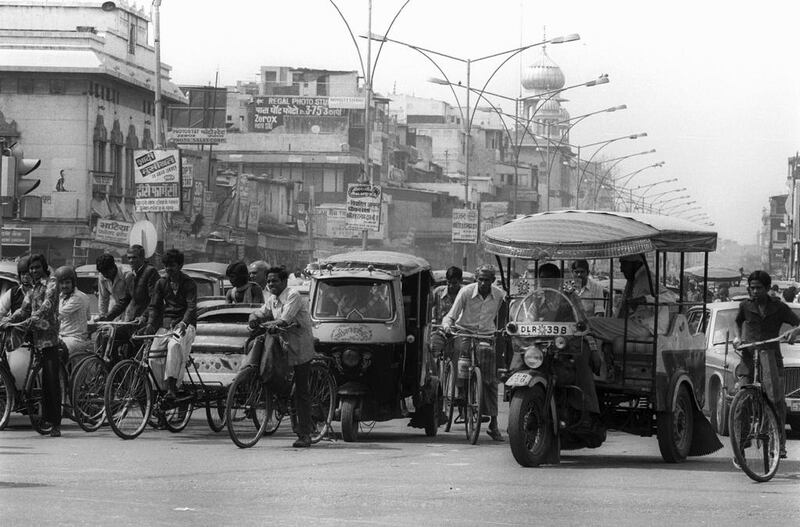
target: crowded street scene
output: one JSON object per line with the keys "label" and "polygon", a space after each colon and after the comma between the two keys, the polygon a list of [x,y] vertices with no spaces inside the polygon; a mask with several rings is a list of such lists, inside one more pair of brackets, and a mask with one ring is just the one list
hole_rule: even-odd
{"label": "crowded street scene", "polygon": [[744,5],[678,2],[415,0],[229,0],[0,0],[0,516],[4,525],[668,525],[800,525],[800,70],[790,67],[799,7],[772,1],[756,12]]}

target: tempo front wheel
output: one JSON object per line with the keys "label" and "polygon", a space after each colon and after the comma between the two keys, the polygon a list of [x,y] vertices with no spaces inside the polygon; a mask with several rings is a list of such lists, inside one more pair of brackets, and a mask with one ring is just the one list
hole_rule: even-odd
{"label": "tempo front wheel", "polygon": [[780,459],[780,435],[779,422],[774,408],[761,391],[754,388],[742,388],[734,397],[729,412],[729,432],[734,458],[740,468],[753,480],[759,482],[770,481],[777,471]]}

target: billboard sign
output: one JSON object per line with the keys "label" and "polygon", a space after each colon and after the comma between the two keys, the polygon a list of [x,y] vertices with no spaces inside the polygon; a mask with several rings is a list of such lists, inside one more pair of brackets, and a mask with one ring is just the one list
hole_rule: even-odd
{"label": "billboard sign", "polygon": [[346,213],[347,227],[350,229],[360,230],[379,231],[381,222],[381,202],[382,192],[380,186],[368,184],[349,184],[347,190]]}
{"label": "billboard sign", "polygon": [[189,144],[214,145],[226,142],[226,128],[172,128],[167,133],[167,141],[177,144]]}
{"label": "billboard sign", "polygon": [[452,243],[477,243],[478,235],[478,211],[474,209],[453,209],[452,234]]}
{"label": "billboard sign", "polygon": [[135,203],[135,212],[166,212],[179,211],[181,202],[180,173],[180,157],[178,149],[169,149],[167,150],[136,150],[134,154],[136,194]]}
{"label": "billboard sign", "polygon": [[[287,118],[298,117],[308,117],[317,118],[320,123],[325,119],[336,118],[348,118],[348,109],[356,105],[358,101],[352,100],[360,98],[344,97],[314,97],[292,96],[261,96],[254,98],[248,113],[249,120],[248,129],[252,132],[270,132],[286,123]],[[364,107],[363,99],[360,99],[360,108]]]}

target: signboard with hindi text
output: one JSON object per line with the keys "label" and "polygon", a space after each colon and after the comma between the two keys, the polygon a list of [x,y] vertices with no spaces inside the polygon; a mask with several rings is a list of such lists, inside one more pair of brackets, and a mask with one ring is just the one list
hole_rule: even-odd
{"label": "signboard with hindi text", "polygon": [[165,150],[135,150],[134,155],[136,196],[135,201],[135,212],[166,212],[179,211],[181,202],[180,161],[179,151],[175,148]]}
{"label": "signboard with hindi text", "polygon": [[215,145],[226,141],[226,128],[172,128],[167,133],[167,141],[180,145],[181,144]]}
{"label": "signboard with hindi text", "polygon": [[478,211],[474,209],[453,209],[452,238],[452,243],[477,243],[478,235]]}
{"label": "signboard with hindi text", "polygon": [[381,199],[382,195],[381,186],[373,185],[368,184],[349,184],[347,189],[346,212],[346,221],[348,229],[375,231],[379,231],[381,223]]}
{"label": "signboard with hindi text", "polygon": [[129,236],[133,223],[104,219],[98,219],[95,232],[95,240],[100,241],[127,246],[129,242]]}

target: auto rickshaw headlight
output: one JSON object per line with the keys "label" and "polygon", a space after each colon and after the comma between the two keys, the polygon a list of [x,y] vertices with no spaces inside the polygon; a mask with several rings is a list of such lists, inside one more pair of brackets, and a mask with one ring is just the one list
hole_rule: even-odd
{"label": "auto rickshaw headlight", "polygon": [[544,355],[542,351],[537,345],[532,345],[524,348],[524,354],[523,358],[526,365],[530,368],[538,368],[542,364],[544,359]]}
{"label": "auto rickshaw headlight", "polygon": [[357,367],[361,359],[361,354],[357,350],[351,349],[346,349],[342,354],[342,363],[345,367],[352,368]]}
{"label": "auto rickshaw headlight", "polygon": [[560,350],[565,348],[567,344],[566,338],[562,336],[557,336],[554,341],[555,347]]}
{"label": "auto rickshaw headlight", "polygon": [[406,342],[409,344],[413,344],[415,341],[415,336],[411,334],[408,334],[406,338]]}

